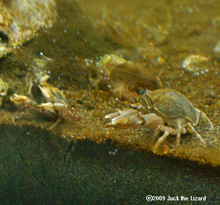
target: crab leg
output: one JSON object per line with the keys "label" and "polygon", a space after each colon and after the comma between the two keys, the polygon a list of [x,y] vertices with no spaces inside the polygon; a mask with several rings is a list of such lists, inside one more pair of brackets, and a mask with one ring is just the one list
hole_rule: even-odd
{"label": "crab leg", "polygon": [[202,143],[206,145],[206,143],[199,133],[196,131],[190,122],[187,123],[187,128],[189,132],[194,134],[197,138],[199,138]]}
{"label": "crab leg", "polygon": [[181,130],[182,126],[182,125],[180,120],[177,120],[177,132],[176,141],[176,145],[177,147],[180,146]]}
{"label": "crab leg", "polygon": [[181,122],[182,121],[178,121],[177,123],[178,125],[177,129],[174,129],[166,126],[160,125],[158,125],[158,126],[155,130],[152,136],[153,137],[157,136],[161,130],[162,131],[165,133],[159,138],[159,139],[155,145],[154,148],[154,152],[156,151],[158,147],[167,137],[167,136],[171,134],[172,135],[177,135],[177,143],[176,141],[177,147],[180,145],[180,140],[181,134],[185,134],[186,133],[186,129],[182,127]]}
{"label": "crab leg", "polygon": [[62,121],[62,118],[60,116],[53,125],[46,129],[49,130],[50,130],[54,128],[58,123]]}
{"label": "crab leg", "polygon": [[205,113],[197,109],[196,109],[200,114],[202,119],[208,124],[209,124],[210,128],[211,131],[213,128],[213,124],[212,123]]}
{"label": "crab leg", "polygon": [[153,138],[158,135],[161,130],[161,125],[159,125],[154,131],[152,136]]}
{"label": "crab leg", "polygon": [[167,127],[160,125],[159,125],[157,129],[159,130],[157,131],[164,131],[164,133],[158,140],[154,147],[154,151],[155,153],[157,149],[160,144],[168,137],[170,133],[170,129]]}

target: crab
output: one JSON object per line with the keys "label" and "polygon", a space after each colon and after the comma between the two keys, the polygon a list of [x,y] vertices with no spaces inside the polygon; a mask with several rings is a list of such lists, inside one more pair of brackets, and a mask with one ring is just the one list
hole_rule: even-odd
{"label": "crab", "polygon": [[28,93],[30,97],[31,98],[28,97],[23,95],[13,94],[10,98],[11,101],[18,105],[20,105],[20,108],[15,115],[12,120],[14,124],[14,120],[18,113],[32,109],[36,110],[39,113],[45,118],[51,120],[56,120],[56,122],[49,128],[47,129],[51,129],[54,127],[63,119],[76,119],[81,120],[81,118],[75,108],[70,108],[68,107],[66,99],[63,93],[57,88],[50,84],[46,82],[50,76],[43,74],[43,72],[38,72],[33,80],[32,78],[31,81]]}
{"label": "crab", "polygon": [[169,135],[176,135],[176,146],[179,147],[180,143],[181,134],[185,134],[187,132],[194,134],[203,144],[207,144],[201,136],[194,128],[199,122],[200,118],[201,118],[209,125],[210,129],[213,129],[213,124],[204,112],[194,107],[190,101],[181,93],[173,89],[159,89],[154,91],[146,90],[141,97],[141,101],[142,105],[133,106],[133,108],[122,111],[120,111],[106,115],[105,118],[112,120],[106,124],[106,127],[123,128],[128,128],[132,127],[134,128],[142,126],[155,129],[153,133],[152,137],[156,137],[162,130],[163,134],[158,140],[154,146],[153,151],[156,152],[158,148],[165,140]]}

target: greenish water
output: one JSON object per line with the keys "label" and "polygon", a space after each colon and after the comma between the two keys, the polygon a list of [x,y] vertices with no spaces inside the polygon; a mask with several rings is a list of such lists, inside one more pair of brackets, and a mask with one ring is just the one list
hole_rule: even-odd
{"label": "greenish water", "polygon": [[[2,190],[1,194],[6,204],[27,202],[68,204],[73,203],[128,203],[145,202],[146,195],[183,196],[207,196],[207,201],[220,201],[219,185],[220,115],[219,111],[220,103],[220,4],[219,0],[183,1],[161,0],[156,2],[152,0],[120,1],[78,1],[69,0],[56,2],[58,15],[56,22],[51,29],[39,31],[38,36],[25,44],[14,52],[0,59],[0,77],[10,85],[10,95],[14,93],[28,95],[28,78],[32,68],[38,66],[40,70],[46,70],[50,76],[49,82],[60,90],[66,95],[69,107],[75,107],[82,118],[82,122],[66,119],[51,130],[46,131],[54,122],[45,120],[35,112],[26,112],[20,115],[13,125],[11,120],[15,113],[15,107],[9,103],[9,96],[3,100],[3,106],[1,110],[1,150],[3,150],[3,163],[1,163]],[[115,111],[129,108],[130,104],[138,102],[140,97],[137,91],[141,85],[145,88],[169,87],[182,93],[191,101],[194,106],[207,114],[214,126],[214,130],[209,130],[206,124],[201,120],[195,128],[207,142],[207,146],[202,146],[197,138],[191,134],[182,135],[180,151],[175,150],[175,136],[169,136],[161,147],[159,153],[165,156],[159,156],[151,152],[154,143],[151,138],[152,130],[142,127],[135,129],[119,130],[103,128],[106,123],[104,116]],[[108,62],[102,59],[105,55],[109,56],[114,60]],[[126,62],[121,68],[119,62],[122,58]],[[117,56],[120,59],[115,62],[113,56]],[[106,65],[105,69],[97,64]]]}

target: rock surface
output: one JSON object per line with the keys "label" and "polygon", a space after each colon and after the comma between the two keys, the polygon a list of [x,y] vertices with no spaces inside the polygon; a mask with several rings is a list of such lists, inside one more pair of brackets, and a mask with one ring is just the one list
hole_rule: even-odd
{"label": "rock surface", "polygon": [[56,4],[54,0],[13,0],[7,1],[1,0],[0,3],[0,57],[12,51],[23,44],[25,42],[31,39],[36,35],[38,30],[48,28],[50,28],[56,20],[57,17]]}

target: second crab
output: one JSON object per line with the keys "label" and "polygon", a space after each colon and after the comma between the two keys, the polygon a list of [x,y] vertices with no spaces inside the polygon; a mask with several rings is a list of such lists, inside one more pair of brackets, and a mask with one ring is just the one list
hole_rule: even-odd
{"label": "second crab", "polygon": [[49,80],[49,75],[46,75],[43,71],[39,71],[34,74],[34,77],[30,79],[30,84],[28,93],[30,97],[30,98],[26,96],[23,95],[13,94],[10,99],[11,101],[20,106],[20,107],[13,118],[13,122],[20,112],[26,111],[32,109],[36,110],[39,113],[45,118],[51,120],[56,120],[56,122],[48,129],[51,129],[57,125],[62,119],[76,119],[81,120],[81,118],[75,108],[70,108],[68,107],[66,99],[64,95],[59,89],[48,83],[47,82],[48,78]]}

